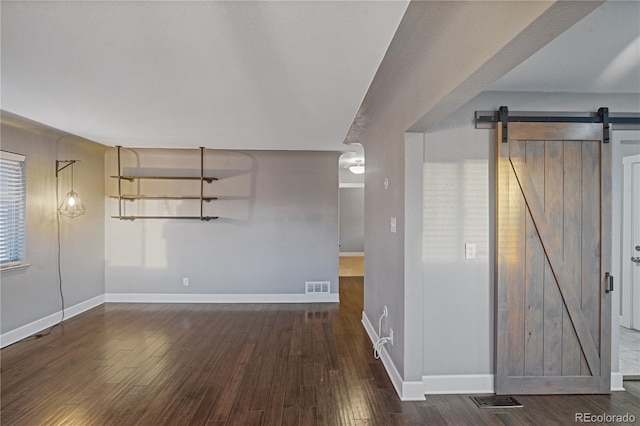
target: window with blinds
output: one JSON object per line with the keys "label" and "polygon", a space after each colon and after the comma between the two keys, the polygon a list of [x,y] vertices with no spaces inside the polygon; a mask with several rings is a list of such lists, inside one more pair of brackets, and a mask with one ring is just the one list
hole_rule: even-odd
{"label": "window with blinds", "polygon": [[0,150],[0,269],[22,265],[25,260],[25,221],[26,189],[25,156]]}

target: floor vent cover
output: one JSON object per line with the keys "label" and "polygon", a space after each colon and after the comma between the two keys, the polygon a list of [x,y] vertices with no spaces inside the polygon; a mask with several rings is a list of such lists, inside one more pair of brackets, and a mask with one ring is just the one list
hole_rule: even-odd
{"label": "floor vent cover", "polygon": [[503,408],[522,407],[522,404],[512,396],[503,396],[493,395],[491,396],[472,396],[470,397],[479,408]]}

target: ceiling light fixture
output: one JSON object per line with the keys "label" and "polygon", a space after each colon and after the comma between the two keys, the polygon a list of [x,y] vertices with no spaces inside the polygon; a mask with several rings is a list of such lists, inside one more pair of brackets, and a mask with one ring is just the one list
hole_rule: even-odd
{"label": "ceiling light fixture", "polygon": [[354,174],[361,174],[365,173],[365,166],[363,165],[355,165],[349,167],[349,171]]}
{"label": "ceiling light fixture", "polygon": [[356,159],[352,160],[355,164],[348,167],[350,172],[354,174],[361,174],[365,173],[365,169],[364,160],[362,159]]}

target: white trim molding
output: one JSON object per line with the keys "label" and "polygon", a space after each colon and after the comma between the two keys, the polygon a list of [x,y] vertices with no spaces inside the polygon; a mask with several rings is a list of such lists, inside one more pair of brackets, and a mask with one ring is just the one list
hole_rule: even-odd
{"label": "white trim molding", "polygon": [[494,374],[468,374],[466,375],[441,375],[423,376],[424,389],[426,394],[463,394],[490,393],[494,392]]}
{"label": "white trim molding", "polygon": [[[470,374],[468,375],[445,375],[423,376],[424,388],[426,394],[464,394],[487,393],[494,393],[494,374]],[[611,391],[624,391],[623,382],[623,374],[616,372],[611,372]]]}
{"label": "white trim molding", "polygon": [[339,257],[355,257],[364,256],[364,252],[340,252],[339,255]]}
{"label": "white trim molding", "polygon": [[135,293],[105,293],[105,301],[109,303],[339,303],[339,293],[334,293],[324,294],[320,293],[300,294],[177,294]]}
{"label": "white trim molding", "polygon": [[339,183],[339,188],[364,188],[364,183]]}
{"label": "white trim molding", "polygon": [[[469,374],[467,375],[441,375],[423,376],[424,390],[426,394],[475,394],[494,393],[494,374]],[[623,382],[623,374],[616,372],[611,372],[611,391],[624,391]]]}
{"label": "white trim molding", "polygon": [[[50,327],[58,323],[61,317],[61,310],[50,315],[0,335],[0,348],[3,348]],[[98,306],[102,305],[105,301],[105,295],[103,294],[64,309],[64,319],[65,321],[79,314]]]}
{"label": "white trim molding", "polygon": [[[415,381],[403,381],[401,376],[398,371],[385,348],[384,347],[380,353],[380,358],[395,389],[399,397],[403,401],[420,401],[425,400],[424,386],[423,382]],[[362,323],[372,343],[377,341],[378,339],[377,333],[368,318],[364,310],[362,313]]]}
{"label": "white trim molding", "polygon": [[624,387],[623,386],[623,374],[619,372],[612,372],[611,375],[611,391],[625,391]]}

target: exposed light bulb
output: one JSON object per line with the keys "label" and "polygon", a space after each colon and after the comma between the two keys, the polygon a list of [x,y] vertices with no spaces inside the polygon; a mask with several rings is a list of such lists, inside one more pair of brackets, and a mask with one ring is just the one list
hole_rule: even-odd
{"label": "exposed light bulb", "polygon": [[[73,171],[73,165],[78,160],[56,160],[56,184],[57,190],[59,190],[58,183],[58,176],[60,172],[70,166],[71,168],[71,189],[65,196],[57,210],[59,215],[73,218],[84,214],[86,211],[81,199],[73,189],[73,182],[74,178]],[[58,198],[56,193],[56,199]]]}
{"label": "exposed light bulb", "polygon": [[58,209],[59,214],[63,216],[72,217],[70,218],[76,217],[85,213],[85,208],[80,197],[72,189],[65,197]]}
{"label": "exposed light bulb", "polygon": [[349,167],[350,172],[352,172],[354,174],[361,174],[365,173],[365,166],[363,165],[355,165]]}

